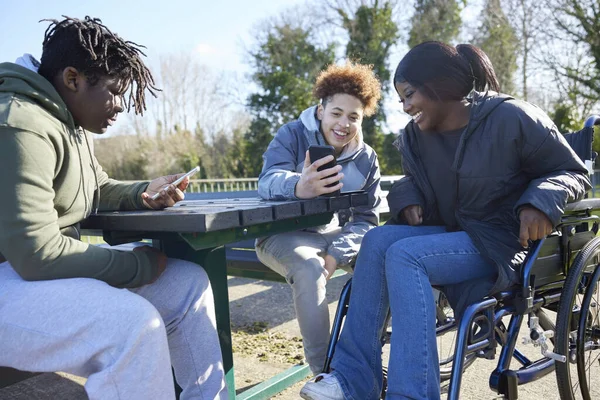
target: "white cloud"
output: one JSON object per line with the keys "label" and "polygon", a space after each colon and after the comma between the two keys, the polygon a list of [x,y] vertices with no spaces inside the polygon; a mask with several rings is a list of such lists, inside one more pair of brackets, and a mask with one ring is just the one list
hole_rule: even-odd
{"label": "white cloud", "polygon": [[201,43],[196,46],[196,50],[199,54],[204,55],[216,54],[217,52],[215,48],[208,44],[204,43]]}

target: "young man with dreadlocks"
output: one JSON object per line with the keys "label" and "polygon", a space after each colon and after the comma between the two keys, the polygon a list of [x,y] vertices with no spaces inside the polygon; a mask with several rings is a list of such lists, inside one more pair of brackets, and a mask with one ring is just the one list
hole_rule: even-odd
{"label": "young man with dreadlocks", "polygon": [[[215,327],[213,297],[206,273],[196,264],[170,259],[156,249],[146,246],[126,251],[89,245],[78,240],[78,223],[96,210],[161,209],[182,199],[187,182],[161,190],[179,176],[161,177],[150,182],[122,183],[109,179],[93,155],[91,133],[103,133],[114,123],[119,113],[131,107],[140,115],[145,109],[145,91],[154,95],[155,88],[152,75],[141,60],[140,46],[122,39],[96,20],[88,17],[82,20],[66,17],[61,21],[51,20],[43,44],[41,64],[26,56],[18,64],[0,63],[0,180],[4,192],[0,198],[0,322],[0,365],[31,371],[64,371],[88,378],[85,387],[90,399],[171,399],[175,397],[171,366],[183,391],[180,398],[227,399],[220,349]],[[150,198],[158,191],[161,195],[156,201]]]}

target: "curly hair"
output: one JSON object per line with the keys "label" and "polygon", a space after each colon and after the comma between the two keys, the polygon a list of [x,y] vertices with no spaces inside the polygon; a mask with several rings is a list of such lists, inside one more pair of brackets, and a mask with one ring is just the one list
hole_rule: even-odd
{"label": "curly hair", "polygon": [[359,99],[363,105],[364,109],[364,116],[372,116],[376,111],[378,102],[381,97],[381,85],[373,71],[373,65],[366,65],[351,61],[347,61],[344,65],[340,65],[332,64],[318,75],[313,91],[313,95],[325,105],[336,94],[344,93],[355,97]]}
{"label": "curly hair", "polygon": [[146,56],[140,49],[144,47],[133,42],[124,40],[107,28],[100,19],[87,16],[83,20],[63,16],[64,20],[47,19],[41,20],[51,22],[45,33],[41,63],[39,70],[40,75],[51,81],[67,67],[73,67],[85,75],[90,85],[94,85],[104,76],[121,78],[129,84],[129,96],[123,98],[128,112],[133,105],[136,114],[142,114],[146,110],[145,91],[156,97],[155,91],[161,91],[155,86],[153,77],[149,70],[142,61],[141,56]]}

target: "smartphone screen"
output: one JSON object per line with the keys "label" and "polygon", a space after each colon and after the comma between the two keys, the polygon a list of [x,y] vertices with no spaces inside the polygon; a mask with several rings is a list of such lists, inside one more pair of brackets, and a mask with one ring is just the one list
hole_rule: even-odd
{"label": "smartphone screen", "polygon": [[[334,152],[333,146],[327,145],[310,145],[309,148],[309,155],[311,163],[330,155],[334,156],[333,160],[325,164],[317,169],[319,171],[327,169],[332,168],[337,165],[335,157]],[[340,195],[340,190],[327,194],[323,194],[323,196],[336,196]],[[327,185],[327,187],[331,187],[337,184],[338,182]],[[331,175],[325,178],[329,178]]]}

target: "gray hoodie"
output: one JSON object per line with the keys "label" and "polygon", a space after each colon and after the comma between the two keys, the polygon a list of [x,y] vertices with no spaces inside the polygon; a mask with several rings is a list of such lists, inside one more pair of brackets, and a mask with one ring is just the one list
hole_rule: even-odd
{"label": "gray hoodie", "polygon": [[[339,266],[345,266],[353,262],[365,232],[379,224],[379,214],[376,208],[380,203],[380,173],[376,152],[370,147],[361,141],[353,147],[350,143],[337,160],[344,175],[342,192],[360,190],[366,191],[369,196],[369,202],[367,206],[353,208],[337,214],[327,226],[319,227],[316,231],[323,232],[342,226],[340,234],[328,249],[328,254],[335,258]],[[295,187],[300,178],[304,163],[306,151],[310,145],[323,145],[327,144],[320,130],[320,121],[315,117],[317,105],[305,110],[298,120],[284,125],[279,130],[263,155],[263,169],[259,177],[258,192],[262,198],[270,200],[282,200],[295,199]]]}

